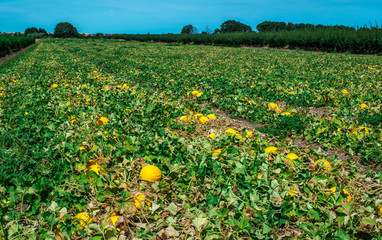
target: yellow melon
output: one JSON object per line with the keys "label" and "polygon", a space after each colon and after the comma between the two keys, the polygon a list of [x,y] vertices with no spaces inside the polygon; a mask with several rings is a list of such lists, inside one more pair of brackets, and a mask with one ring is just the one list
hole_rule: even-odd
{"label": "yellow melon", "polygon": [[143,167],[140,173],[141,179],[146,181],[153,182],[161,180],[162,176],[161,170],[157,167],[153,165],[148,165],[144,167]]}

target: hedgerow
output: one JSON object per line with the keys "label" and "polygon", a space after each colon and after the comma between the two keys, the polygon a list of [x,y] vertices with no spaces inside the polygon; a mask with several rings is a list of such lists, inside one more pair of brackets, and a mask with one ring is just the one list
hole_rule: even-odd
{"label": "hedgerow", "polygon": [[0,35],[0,57],[6,56],[7,55],[13,52],[15,52],[30,45],[35,43],[35,38],[29,37],[18,36],[6,35]]}
{"label": "hedgerow", "polygon": [[262,32],[258,33],[254,32],[211,34],[125,34],[115,34],[107,37],[114,39],[124,39],[130,41],[138,41],[171,42],[188,43],[213,45],[244,46],[262,47],[266,46],[280,48],[315,50],[334,52],[369,53],[382,53],[382,29],[376,28],[367,29],[366,27],[358,30],[346,29],[325,29],[290,31],[268,32]]}

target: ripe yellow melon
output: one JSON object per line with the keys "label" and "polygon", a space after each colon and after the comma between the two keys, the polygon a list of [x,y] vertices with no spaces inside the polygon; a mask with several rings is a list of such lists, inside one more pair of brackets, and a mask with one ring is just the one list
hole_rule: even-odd
{"label": "ripe yellow melon", "polygon": [[143,167],[140,173],[141,179],[146,181],[153,182],[161,180],[162,176],[161,170],[157,167],[153,165],[148,165],[144,167]]}

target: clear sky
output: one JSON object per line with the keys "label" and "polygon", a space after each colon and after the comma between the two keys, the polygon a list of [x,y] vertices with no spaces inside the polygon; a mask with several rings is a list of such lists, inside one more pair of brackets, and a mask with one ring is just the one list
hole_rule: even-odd
{"label": "clear sky", "polygon": [[44,28],[49,32],[53,32],[56,24],[60,22],[70,22],[82,33],[173,33],[179,33],[184,25],[191,24],[197,27],[199,31],[204,31],[208,28],[212,31],[220,26],[226,20],[236,20],[248,25],[255,29],[256,25],[264,21],[280,21],[296,23],[310,23],[314,24],[358,26],[382,24],[382,0],[219,0],[92,0],[0,0],[0,31],[7,32],[23,31],[28,27]]}

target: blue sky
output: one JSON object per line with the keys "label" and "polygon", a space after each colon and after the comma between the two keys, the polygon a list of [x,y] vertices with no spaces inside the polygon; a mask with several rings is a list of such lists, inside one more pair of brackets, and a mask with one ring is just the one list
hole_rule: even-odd
{"label": "blue sky", "polygon": [[82,33],[173,33],[179,33],[184,25],[191,24],[197,27],[199,31],[204,31],[207,27],[212,31],[226,20],[233,19],[249,25],[255,30],[256,25],[266,20],[273,21],[281,21],[297,23],[306,23],[332,25],[338,24],[350,26],[362,26],[369,23],[382,25],[382,0],[272,0],[145,0],[23,0],[0,0],[0,31],[12,32],[17,31],[23,31],[28,27],[44,28],[49,32],[53,32],[56,24],[60,22],[70,22]]}

